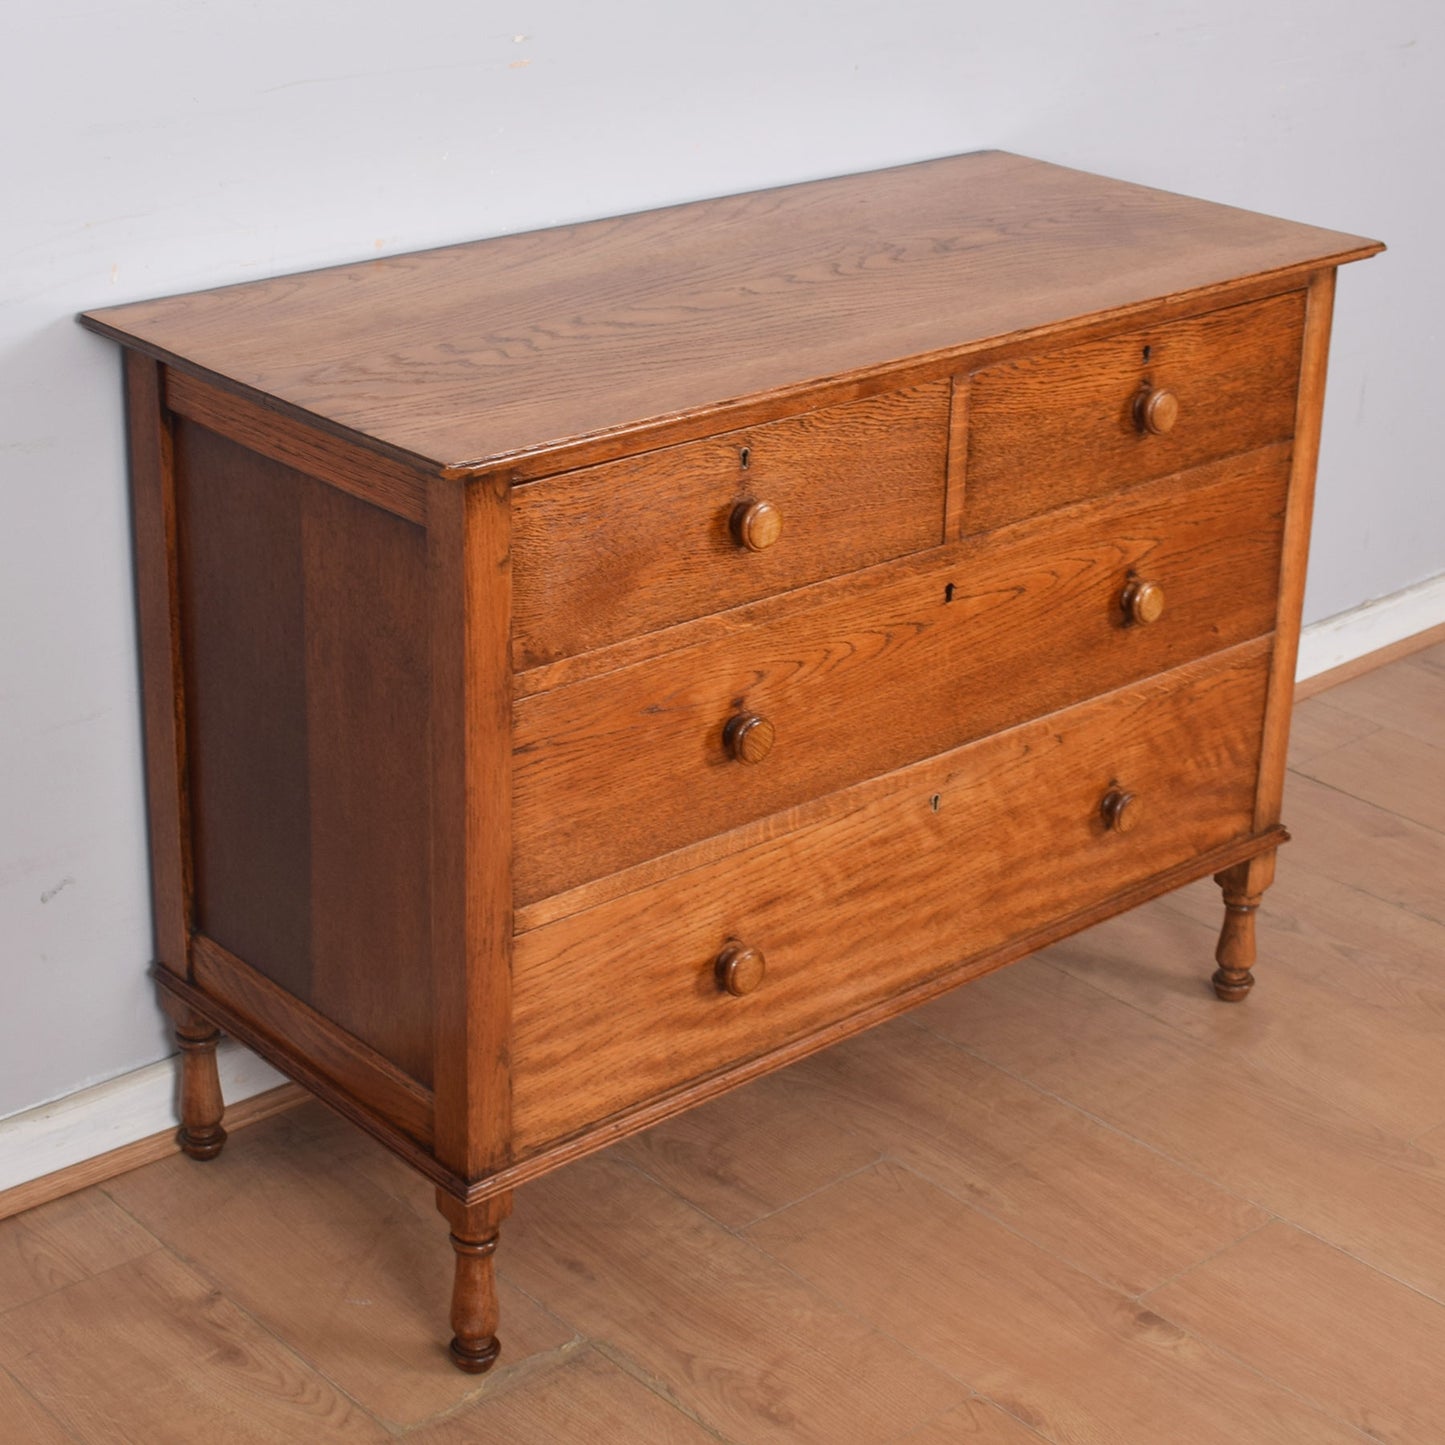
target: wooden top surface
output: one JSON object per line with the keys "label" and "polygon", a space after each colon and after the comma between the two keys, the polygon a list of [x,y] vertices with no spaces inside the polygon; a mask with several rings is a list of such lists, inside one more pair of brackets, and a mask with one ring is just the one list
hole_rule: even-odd
{"label": "wooden top surface", "polygon": [[865,373],[908,358],[956,349],[1273,272],[1356,259],[1382,249],[1377,242],[1107,179],[999,152],[982,152],[416,253],[85,313],[84,324],[133,346],[444,467],[484,466],[578,440],[622,432],[762,394]]}

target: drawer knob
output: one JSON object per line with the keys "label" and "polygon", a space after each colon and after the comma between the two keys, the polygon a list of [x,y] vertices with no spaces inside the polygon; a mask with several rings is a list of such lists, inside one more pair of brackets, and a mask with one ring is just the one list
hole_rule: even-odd
{"label": "drawer knob", "polygon": [[762,716],[751,713],[741,713],[731,718],[725,726],[723,738],[725,748],[736,761],[753,764],[763,761],[772,750],[775,739],[775,730],[773,724]]}
{"label": "drawer knob", "polygon": [[773,503],[763,500],[739,503],[733,510],[730,521],[731,534],[738,546],[757,552],[771,547],[780,539],[783,528],[781,512]]}
{"label": "drawer knob", "polygon": [[1140,431],[1156,435],[1164,435],[1171,431],[1178,420],[1180,408],[1176,395],[1167,389],[1151,388],[1141,392],[1135,403],[1135,422]]}
{"label": "drawer knob", "polygon": [[766,968],[764,954],[734,938],[722,949],[715,962],[715,975],[719,989],[735,996],[745,996],[758,988],[764,979]]}
{"label": "drawer knob", "polygon": [[1122,608],[1127,621],[1134,624],[1147,625],[1158,621],[1164,610],[1164,591],[1159,583],[1135,578],[1126,585],[1121,596]]}
{"label": "drawer knob", "polygon": [[1141,805],[1134,794],[1114,787],[1106,793],[1101,802],[1101,812],[1106,826],[1111,832],[1128,833],[1138,825],[1141,817]]}

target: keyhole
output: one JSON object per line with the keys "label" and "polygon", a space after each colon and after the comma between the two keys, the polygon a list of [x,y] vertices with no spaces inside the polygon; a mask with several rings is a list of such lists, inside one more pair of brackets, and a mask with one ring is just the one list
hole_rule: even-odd
{"label": "keyhole", "polygon": [[954,600],[955,588],[955,584],[950,583],[945,586],[945,602],[950,603]]}
{"label": "keyhole", "polygon": [[933,794],[928,802],[932,812],[939,813],[941,806],[941,794]]}
{"label": "keyhole", "polygon": [[1144,345],[1142,353],[1142,361],[1146,364],[1151,360],[1152,347],[1149,345]]}
{"label": "keyhole", "polygon": [[745,470],[749,468],[751,455],[749,446],[744,446],[740,448],[739,456],[741,468]]}

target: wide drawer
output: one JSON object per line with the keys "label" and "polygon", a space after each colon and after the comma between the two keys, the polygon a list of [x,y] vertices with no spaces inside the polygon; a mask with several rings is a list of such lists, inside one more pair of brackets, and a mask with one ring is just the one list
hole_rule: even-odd
{"label": "wide drawer", "polygon": [[513,501],[513,654],[518,671],[941,543],[950,399],[946,380],[627,458],[517,487]]}
{"label": "wide drawer", "polygon": [[[1142,327],[1105,338],[989,366],[973,373],[967,383],[968,443],[964,486],[963,531],[976,532],[1292,436],[1306,307],[1302,290],[1189,318]],[[1165,432],[1149,429],[1171,423]]]}
{"label": "wide drawer", "polygon": [[[1290,449],[1279,445],[1129,493],[731,613],[706,641],[515,702],[515,897],[520,906],[1186,661],[1272,629]],[[770,754],[751,765],[730,755],[738,718],[762,717],[775,739]],[[1130,624],[1120,598],[1140,580],[1163,588],[1164,614],[1148,625]]]}
{"label": "wide drawer", "polygon": [[[819,806],[820,817],[788,834],[516,937],[514,956],[514,1119],[518,1148],[526,1151],[735,1062],[754,1057],[851,1015],[937,972],[1109,898],[1120,891],[1251,832],[1270,643],[1263,639],[868,783]],[[755,990],[737,998],[720,987],[716,960],[731,939],[761,953],[765,971]],[[1104,799],[1127,793],[1126,832],[1108,827]]]}

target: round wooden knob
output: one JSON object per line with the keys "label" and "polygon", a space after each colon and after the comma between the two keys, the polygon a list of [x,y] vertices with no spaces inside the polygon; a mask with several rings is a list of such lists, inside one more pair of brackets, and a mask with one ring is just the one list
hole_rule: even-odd
{"label": "round wooden knob", "polygon": [[751,713],[742,713],[731,718],[725,726],[723,739],[725,748],[736,761],[753,764],[763,761],[772,750],[775,739],[774,725],[764,717]]}
{"label": "round wooden knob", "polygon": [[1115,788],[1107,792],[1101,802],[1101,811],[1106,827],[1113,832],[1126,833],[1132,831],[1141,819],[1141,806],[1136,796],[1124,790]]}
{"label": "round wooden knob", "polygon": [[729,941],[715,961],[715,974],[718,986],[722,990],[739,998],[757,989],[764,979],[766,966],[763,953],[734,939]]}
{"label": "round wooden knob", "polygon": [[1135,406],[1135,417],[1138,428],[1143,432],[1160,435],[1170,432],[1178,421],[1180,408],[1178,398],[1170,391],[1161,387],[1141,392]]}
{"label": "round wooden knob", "polygon": [[1154,623],[1162,616],[1165,601],[1163,589],[1157,582],[1133,579],[1124,588],[1121,598],[1122,607],[1127,620],[1132,623],[1142,625]]}
{"label": "round wooden knob", "polygon": [[774,545],[781,538],[783,523],[781,512],[773,503],[765,500],[739,503],[734,509],[730,521],[731,534],[738,545],[752,551],[762,551]]}

